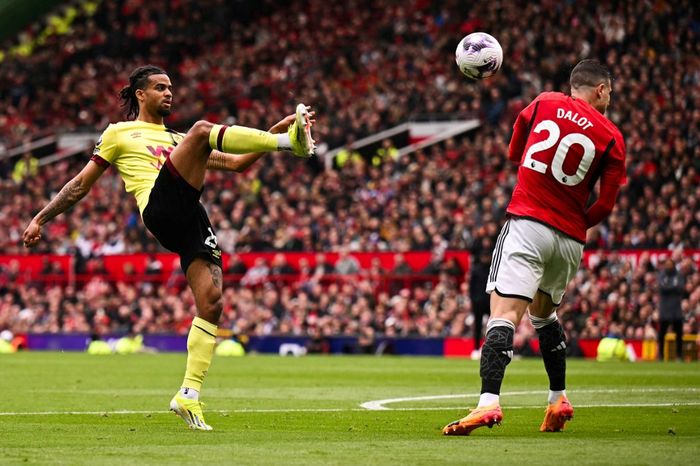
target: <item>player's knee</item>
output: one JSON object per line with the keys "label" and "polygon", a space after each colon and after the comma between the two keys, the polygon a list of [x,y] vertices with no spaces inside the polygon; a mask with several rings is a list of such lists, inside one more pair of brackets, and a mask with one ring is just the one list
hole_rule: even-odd
{"label": "player's knee", "polygon": [[217,289],[213,289],[207,294],[206,305],[208,313],[220,314],[223,308],[223,299],[222,295],[221,290]]}
{"label": "player's knee", "polygon": [[565,351],[567,341],[565,332],[562,326],[558,320],[555,320],[544,327],[537,329],[538,339],[539,337],[540,348],[543,353],[550,353],[556,351]]}
{"label": "player's knee", "polygon": [[214,124],[205,120],[199,120],[192,126],[188,133],[188,136],[204,141],[208,143],[209,139],[209,135]]}

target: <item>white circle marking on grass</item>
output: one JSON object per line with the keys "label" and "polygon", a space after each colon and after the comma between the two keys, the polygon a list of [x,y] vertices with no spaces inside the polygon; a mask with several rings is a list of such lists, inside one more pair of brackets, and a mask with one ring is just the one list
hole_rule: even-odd
{"label": "white circle marking on grass", "polygon": [[[337,412],[400,411],[440,411],[468,409],[467,407],[454,406],[389,408],[385,404],[413,401],[422,401],[478,397],[478,394],[452,394],[450,395],[438,395],[396,398],[370,401],[361,404],[359,408],[283,408],[259,409],[209,410],[208,412],[221,414],[238,413],[305,413]],[[0,416],[37,416],[60,415],[97,415],[101,416],[122,415],[142,415],[169,414],[164,410],[117,410],[113,411],[103,410],[101,411],[49,411],[27,412],[0,412]],[[624,407],[662,407],[685,406],[700,406],[700,402],[690,401],[686,402],[623,403],[602,403],[576,404],[576,408],[592,408],[607,407],[611,408]],[[656,387],[658,388],[618,389],[591,389],[575,390],[576,394],[595,393],[648,393],[671,392],[700,392],[700,388],[684,388]],[[545,393],[540,389],[539,391],[521,391],[505,392],[501,395],[508,396],[535,395]],[[525,405],[507,405],[507,409],[541,409],[541,406]]]}
{"label": "white circle marking on grass", "polygon": [[[480,394],[453,394],[451,395],[437,395],[414,397],[406,397],[367,401],[359,405],[364,409],[373,411],[386,410],[433,410],[436,408],[389,408],[384,405],[388,404],[415,401],[423,401],[474,397],[478,397]],[[575,393],[588,393],[592,394],[596,393],[647,393],[670,392],[696,392],[700,390],[696,388],[680,388],[658,387],[660,388],[620,389],[590,389],[576,390]],[[579,407],[598,407],[661,406],[673,405],[682,403],[646,403],[642,404],[638,403],[626,404],[615,404],[576,405]],[[533,395],[547,393],[541,389],[537,391],[521,391],[505,392],[500,395],[504,396],[510,396]],[[508,408],[517,409],[529,408],[535,406],[508,406]],[[700,403],[683,403],[689,405],[700,404]],[[456,408],[438,408],[441,409],[458,409]]]}

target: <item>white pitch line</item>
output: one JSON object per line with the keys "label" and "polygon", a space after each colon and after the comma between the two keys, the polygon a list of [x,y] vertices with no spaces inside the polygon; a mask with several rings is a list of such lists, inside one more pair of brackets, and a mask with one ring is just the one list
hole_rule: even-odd
{"label": "white pitch line", "polygon": [[[450,395],[438,395],[414,397],[408,397],[374,400],[363,403],[359,406],[365,409],[374,411],[381,410],[399,410],[396,408],[389,408],[383,405],[394,403],[414,401],[422,401],[459,398],[478,397],[480,394],[454,394]],[[698,392],[700,389],[696,388],[675,388],[659,387],[657,388],[642,388],[636,389],[632,388],[626,389],[591,389],[575,390],[576,394],[587,393],[591,394],[596,393],[606,394],[607,393],[647,393],[670,392]],[[521,391],[505,392],[500,395],[504,396],[538,395],[546,392],[542,390],[536,391]],[[595,405],[603,407],[605,405]]]}
{"label": "white pitch line", "polygon": [[[295,408],[261,409],[211,410],[209,412],[222,414],[235,413],[285,413],[308,412],[393,411],[429,411],[469,409],[465,407],[419,407],[387,408],[384,404],[403,402],[478,397],[478,394],[452,394],[450,395],[435,395],[397,398],[369,401],[361,404],[359,408]],[[28,412],[0,412],[0,416],[30,416],[53,415],[97,415],[101,416],[120,415],[144,415],[163,414],[167,411],[139,410],[117,410],[113,411],[50,411]],[[644,393],[675,392],[700,392],[700,388],[689,387],[685,388],[665,387],[649,387],[645,388],[607,389],[589,389],[575,390],[576,394]],[[617,407],[652,407],[693,406],[700,405],[700,402],[659,402],[657,403],[612,403],[576,404],[576,408]],[[507,396],[535,395],[545,393],[541,390],[536,391],[520,391],[504,392],[500,395]],[[515,406],[506,406],[507,409],[541,409],[540,405],[517,405]]]}
{"label": "white pitch line", "polygon": [[[167,414],[167,411],[127,410],[120,410],[116,411],[54,411],[32,412],[0,412],[0,416],[38,416],[61,415],[92,415],[109,417],[115,415],[148,415]],[[270,413],[292,413],[303,412],[312,413],[335,412],[370,412],[374,411],[364,408],[313,408],[287,409],[282,408],[278,409],[249,409],[227,410],[211,410],[207,412],[222,414]],[[665,407],[700,406],[700,402],[665,402],[661,403],[611,403],[589,404],[577,404],[575,408],[599,408],[603,407],[612,408],[643,407]],[[449,411],[470,409],[467,407],[447,406],[445,407],[423,407],[387,408],[380,411]],[[513,406],[507,405],[504,409],[542,409],[541,405],[529,405]]]}
{"label": "white pitch line", "polygon": [[[604,407],[609,408],[646,407],[663,407],[700,406],[700,402],[670,402],[666,403],[641,403],[601,404],[576,404],[575,409],[585,408],[600,408]],[[473,409],[473,406],[469,407],[421,407],[395,408],[387,409],[384,411],[431,411],[464,410]],[[530,405],[516,406],[504,405],[503,410],[520,409],[541,409],[544,407],[539,405],[537,406]]]}
{"label": "white pitch line", "polygon": [[[145,410],[118,410],[116,411],[53,411],[31,412],[0,412],[0,416],[17,416],[22,415],[26,416],[41,415],[98,415],[102,416],[121,415],[132,415],[141,414],[145,415],[162,414],[169,413],[164,410],[159,411]],[[207,410],[207,412],[224,414],[233,413],[282,413],[305,412],[333,412],[356,411],[367,411],[359,408],[316,408],[282,409],[250,409],[228,410]]]}

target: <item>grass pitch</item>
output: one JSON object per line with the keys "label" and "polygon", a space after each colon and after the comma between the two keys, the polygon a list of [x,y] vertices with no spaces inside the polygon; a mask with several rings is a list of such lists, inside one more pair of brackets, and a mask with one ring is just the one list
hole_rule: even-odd
{"label": "grass pitch", "polygon": [[203,391],[207,422],[216,429],[212,432],[191,432],[167,408],[184,371],[185,354],[100,356],[36,352],[0,356],[0,463],[7,464],[343,464],[651,464],[695,464],[700,444],[700,367],[697,363],[603,363],[569,360],[568,394],[577,412],[564,433],[538,433],[543,414],[547,383],[541,360],[515,360],[508,368],[501,399],[505,418],[502,426],[477,430],[469,437],[442,437],[441,428],[447,423],[465,415],[479,397],[478,363],[457,359],[390,357],[301,357],[253,356],[215,359]]}

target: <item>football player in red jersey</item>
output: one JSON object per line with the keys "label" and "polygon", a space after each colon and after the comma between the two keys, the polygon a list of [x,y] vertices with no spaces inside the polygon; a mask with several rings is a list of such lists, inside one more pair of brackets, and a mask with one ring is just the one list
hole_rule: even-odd
{"label": "football player in red jersey", "polygon": [[[539,336],[540,348],[550,383],[549,402],[540,431],[559,431],[574,414],[565,392],[566,350],[565,333],[555,314],[567,285],[578,269],[588,228],[600,222],[612,211],[619,188],[625,181],[625,145],[621,134],[615,125],[605,117],[612,90],[609,71],[596,60],[583,60],[574,67],[570,76],[571,96],[556,92],[543,92],[518,115],[509,148],[509,160],[519,163],[518,178],[507,212],[508,217],[495,244],[486,292],[490,293],[491,315],[480,360],[481,394],[478,406],[466,417],[443,428],[444,435],[467,435],[476,428],[500,423],[503,417],[499,401],[499,394],[506,367],[512,359],[514,332],[526,311]],[[598,182],[601,189],[597,201],[587,208],[587,202]]]}

